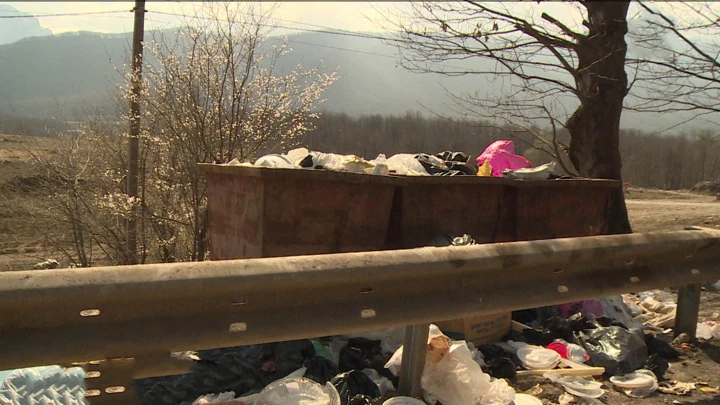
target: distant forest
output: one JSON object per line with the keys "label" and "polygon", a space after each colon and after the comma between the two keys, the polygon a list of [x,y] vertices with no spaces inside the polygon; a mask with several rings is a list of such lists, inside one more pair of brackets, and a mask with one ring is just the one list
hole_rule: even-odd
{"label": "distant forest", "polygon": [[[303,137],[302,144],[312,150],[358,155],[371,160],[382,152],[388,157],[396,153],[438,153],[446,150],[461,151],[476,158],[492,141],[503,139],[515,140],[516,153],[525,155],[534,165],[550,162],[552,157],[532,147],[536,138],[528,132],[514,132],[507,128],[497,128],[470,122],[453,122],[440,118],[427,118],[415,112],[399,116],[367,115],[357,117],[339,113],[324,113],[316,121],[316,128]],[[720,134],[708,131],[698,131],[659,136],[635,130],[622,130],[620,147],[623,165],[623,179],[634,186],[671,189],[689,189],[703,181],[720,181]],[[0,116],[0,133],[43,136],[74,128],[66,123],[48,119]],[[567,142],[567,133],[560,133],[558,138]]]}

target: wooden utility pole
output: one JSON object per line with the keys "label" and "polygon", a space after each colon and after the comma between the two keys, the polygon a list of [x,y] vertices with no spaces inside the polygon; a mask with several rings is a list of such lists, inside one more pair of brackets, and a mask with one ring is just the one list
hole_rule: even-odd
{"label": "wooden utility pole", "polygon": [[[141,79],[143,55],[145,0],[136,0],[134,10],[134,23],[132,49],[132,64],[130,114],[129,161],[127,177],[127,193],[129,197],[138,198],[138,169],[140,118],[140,108],[139,101],[141,90]],[[133,204],[127,223],[127,248],[129,264],[138,264],[137,245],[137,218],[138,210],[136,204]]]}

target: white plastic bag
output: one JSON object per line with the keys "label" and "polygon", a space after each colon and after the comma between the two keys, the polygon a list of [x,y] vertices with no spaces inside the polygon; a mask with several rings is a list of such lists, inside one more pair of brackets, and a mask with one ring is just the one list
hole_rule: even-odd
{"label": "white plastic bag", "polygon": [[305,148],[297,148],[287,152],[286,156],[289,161],[295,166],[299,166],[299,162],[305,158],[311,153]]}
{"label": "white plastic bag", "polygon": [[374,165],[371,173],[375,175],[386,175],[389,173],[389,169],[387,165],[387,160],[384,154],[379,154],[377,158],[369,162]]}
{"label": "white plastic bag", "polygon": [[415,157],[415,154],[396,154],[387,159],[386,162],[388,168],[390,172],[394,172],[399,175],[416,175],[429,176],[429,174],[422,165]]}
{"label": "white plastic bag", "polygon": [[293,164],[287,157],[283,155],[274,154],[271,154],[260,157],[253,165],[257,167],[280,168],[294,168]]}
{"label": "white plastic bag", "polygon": [[713,333],[712,326],[705,322],[703,323],[699,323],[697,324],[696,333],[696,337],[701,339],[708,340],[712,338],[713,337]]}
{"label": "white plastic bag", "polygon": [[[400,346],[394,353],[385,365],[384,367],[386,368],[395,375],[399,375],[402,360],[403,346]],[[436,325],[431,324],[429,328],[428,344],[436,337],[444,335]]]}
{"label": "white plastic bag", "polygon": [[491,381],[491,377],[483,372],[479,365],[474,361],[466,343],[462,341],[452,345],[448,353],[437,363],[427,362],[421,379],[421,387],[426,391],[445,405],[507,405],[513,403],[515,391],[504,380],[497,380]]}

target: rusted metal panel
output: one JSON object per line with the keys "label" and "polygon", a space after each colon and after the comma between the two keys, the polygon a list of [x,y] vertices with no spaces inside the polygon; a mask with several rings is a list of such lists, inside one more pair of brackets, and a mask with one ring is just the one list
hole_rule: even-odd
{"label": "rusted metal panel", "polygon": [[498,179],[491,179],[469,176],[459,177],[409,177],[405,179],[405,185],[400,189],[402,206],[400,214],[402,218],[399,222],[400,229],[401,247],[408,248],[427,246],[433,237],[443,234],[457,235],[470,234],[479,243],[493,242],[499,221],[504,220],[499,216],[505,181]]}
{"label": "rusted metal panel", "polygon": [[443,177],[419,177],[404,177],[404,185],[398,191],[402,196],[395,201],[401,208],[394,208],[393,215],[401,217],[392,222],[400,229],[392,234],[401,241],[393,246],[408,248],[424,246],[435,236],[445,233],[456,235],[467,233],[473,236],[478,243],[503,242],[597,235],[605,234],[607,207],[610,191],[621,186],[619,181],[588,179],[564,179],[537,181],[529,181],[471,176]]}
{"label": "rusted metal panel", "polygon": [[606,234],[607,224],[607,211],[610,194],[613,188],[620,188],[622,184],[618,181],[605,180],[560,179],[556,180],[533,182],[516,181],[512,186],[515,190],[516,201],[515,205],[514,218],[508,218],[508,224],[515,224],[515,230],[513,240],[531,240],[598,235]]}
{"label": "rusted metal panel", "polygon": [[720,280],[720,231],[682,231],[676,232],[587,237],[466,246],[255,259],[0,273],[0,369],[142,355],[152,353],[234,346],[348,333],[549,305],[652,288]]}
{"label": "rusted metal panel", "polygon": [[251,258],[379,250],[385,248],[393,196],[399,180],[389,176],[377,176],[316,170],[274,169],[234,166],[203,165],[206,173],[212,259]]}

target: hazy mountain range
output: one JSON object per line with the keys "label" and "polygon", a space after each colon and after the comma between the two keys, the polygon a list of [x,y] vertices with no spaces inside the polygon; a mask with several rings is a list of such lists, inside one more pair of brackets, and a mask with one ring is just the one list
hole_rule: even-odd
{"label": "hazy mountain range", "polygon": [[[0,45],[15,42],[23,38],[31,37],[52,35],[52,31],[41,26],[38,18],[7,18],[0,21]],[[31,14],[22,12],[7,4],[0,4],[0,15],[7,16],[27,16]]]}
{"label": "hazy mountain range", "polygon": [[[0,34],[5,44],[0,46],[0,113],[37,117],[56,116],[58,104],[67,112],[81,105],[101,106],[108,103],[110,91],[121,76],[111,66],[111,61],[122,66],[130,47],[131,34],[103,34],[84,32],[69,34],[53,35],[38,24],[36,18],[0,20]],[[446,89],[456,94],[478,91],[497,92],[501,83],[482,76],[447,77],[442,75],[412,73],[398,66],[395,47],[378,40],[348,36],[316,33],[301,33],[288,36],[288,44],[294,51],[282,58],[278,70],[287,71],[299,63],[305,66],[324,65],[327,72],[336,71],[342,77],[323,94],[327,101],[321,106],[324,110],[352,114],[383,114],[402,115],[409,111],[432,112],[446,115],[452,113],[453,102],[446,93]],[[623,127],[650,130],[657,130],[677,121],[677,116],[651,117],[624,113]],[[493,67],[492,61],[476,60],[469,63]],[[267,44],[276,44],[283,40],[279,37],[270,37]],[[8,40],[21,33],[27,37],[14,41]],[[682,129],[691,129],[688,124]]]}

